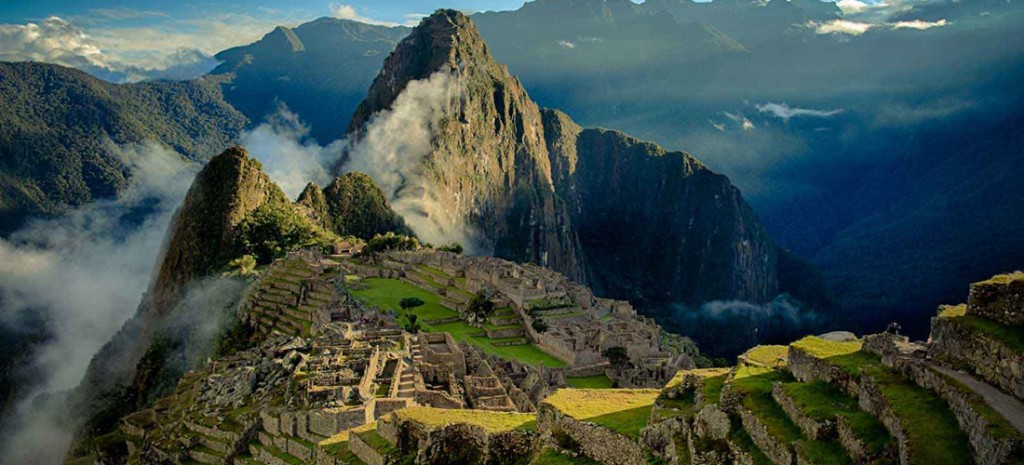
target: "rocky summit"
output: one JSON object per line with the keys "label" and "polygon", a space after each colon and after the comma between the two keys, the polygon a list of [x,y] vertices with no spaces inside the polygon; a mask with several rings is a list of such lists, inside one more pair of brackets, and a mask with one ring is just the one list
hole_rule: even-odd
{"label": "rocky summit", "polygon": [[739,191],[724,176],[714,173],[687,153],[671,152],[615,131],[582,128],[563,113],[539,108],[505,66],[497,64],[469,18],[458,12],[443,10],[427,18],[391,53],[349,125],[358,139],[378,112],[390,109],[412,82],[426,80],[439,73],[452,78],[456,96],[436,123],[422,166],[422,185],[416,187],[433,194],[444,211],[434,212],[434,219],[454,228],[465,227],[481,252],[517,261],[527,261],[551,268],[590,285],[604,294],[650,305],[673,303],[695,305],[714,300],[768,301],[785,291],[829,310],[821,285],[799,270],[783,274],[780,269],[810,270],[810,266],[776,248]]}

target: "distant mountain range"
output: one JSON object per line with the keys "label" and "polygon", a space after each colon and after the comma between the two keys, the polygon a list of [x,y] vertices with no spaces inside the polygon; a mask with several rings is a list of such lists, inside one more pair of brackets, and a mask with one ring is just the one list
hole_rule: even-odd
{"label": "distant mountain range", "polygon": [[[1012,84],[1023,76],[1024,43],[1011,39],[1024,24],[1024,10],[1019,3],[998,1],[921,3],[855,35],[831,33],[821,26],[844,18],[833,3],[813,0],[758,2],[717,0],[712,2],[651,0],[639,5],[626,0],[539,0],[514,11],[481,13],[472,16],[495,59],[506,64],[540,105],[562,109],[582,124],[618,128],[640,137],[698,154],[705,163],[729,176],[740,187],[772,235],[783,246],[821,266],[858,328],[875,328],[897,315],[929,313],[936,303],[963,299],[960,283],[1021,266],[1024,254],[1009,238],[1022,225],[1009,198],[978,195],[982,178],[987,188],[1012,193],[1012,182],[980,172],[1016,173],[1016,158],[1005,155],[1024,95]],[[358,52],[372,56],[380,43],[406,35],[407,29],[356,25],[340,20],[322,19],[296,29],[284,59],[260,52],[261,44],[282,35],[278,30],[253,46],[234,49],[233,56],[250,55],[252,63],[302,63],[272,78],[247,83],[295,110],[314,100],[290,86],[305,79],[324,79],[328,69],[345,69],[344,77],[363,76],[346,90],[370,86],[369,73],[352,64],[359,60],[338,59],[329,66],[312,58],[337,45],[302,36],[301,29],[334,25]],[[339,137],[346,129],[332,116],[351,114],[356,106],[339,101],[298,112],[321,142]],[[959,206],[938,211],[937,197]],[[918,232],[942,230],[922,242]]]}

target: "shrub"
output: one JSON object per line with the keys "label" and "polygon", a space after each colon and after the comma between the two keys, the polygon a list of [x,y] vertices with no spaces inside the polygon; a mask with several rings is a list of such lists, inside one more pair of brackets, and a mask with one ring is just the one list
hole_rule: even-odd
{"label": "shrub", "polygon": [[416,297],[406,297],[401,300],[399,304],[403,310],[407,310],[421,306],[426,303],[421,299]]}
{"label": "shrub", "polygon": [[476,294],[470,302],[468,306],[468,312],[472,321],[483,321],[490,317],[495,308],[494,302],[482,291]]}
{"label": "shrub", "polygon": [[462,245],[456,242],[449,244],[440,247],[438,250],[444,252],[451,252],[457,254],[462,254],[464,250]]}
{"label": "shrub", "polygon": [[532,325],[533,329],[537,332],[542,333],[547,331],[548,327],[547,323],[542,320],[543,319],[537,319],[533,320]]}
{"label": "shrub", "polygon": [[602,351],[602,356],[609,360],[612,365],[618,367],[626,364],[629,360],[627,349],[625,347],[617,346],[610,347]]}

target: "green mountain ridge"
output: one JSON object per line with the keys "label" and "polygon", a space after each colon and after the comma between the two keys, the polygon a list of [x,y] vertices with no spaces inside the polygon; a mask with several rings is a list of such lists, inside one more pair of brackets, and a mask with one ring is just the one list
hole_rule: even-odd
{"label": "green mountain ridge", "polygon": [[0,62],[0,234],[11,233],[30,217],[55,215],[94,199],[112,197],[127,184],[128,170],[116,154],[117,146],[135,143],[158,143],[196,161],[205,160],[222,150],[241,132],[248,120],[224,100],[216,78],[203,78],[186,82],[167,82],[115,85],[89,76],[82,72],[54,65]]}

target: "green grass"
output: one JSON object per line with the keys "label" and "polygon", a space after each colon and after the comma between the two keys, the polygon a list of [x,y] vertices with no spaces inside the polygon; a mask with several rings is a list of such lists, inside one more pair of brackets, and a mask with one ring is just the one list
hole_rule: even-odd
{"label": "green grass", "polygon": [[322,450],[332,457],[339,459],[343,463],[355,465],[364,463],[349,449],[349,441],[350,431],[346,430],[319,443],[318,448]]}
{"label": "green grass", "polygon": [[[366,278],[358,289],[351,291],[352,296],[378,308],[394,310],[403,320],[407,314],[412,313],[417,315],[420,321],[456,317],[460,316],[457,312],[440,304],[440,297],[432,293],[397,279],[385,278]],[[424,305],[408,311],[403,310],[398,303],[406,297],[415,297],[424,301]]]}
{"label": "green grass", "polygon": [[[823,353],[837,353],[825,359],[831,364],[854,376],[867,375],[874,379],[883,395],[886,403],[897,416],[907,434],[911,451],[910,464],[915,465],[946,465],[973,463],[969,443],[945,401],[929,390],[918,386],[909,380],[885,367],[877,356],[863,351],[851,352],[844,350],[824,350]],[[835,343],[822,344],[815,340],[814,345],[835,347]]]}
{"label": "green grass", "polygon": [[849,424],[855,435],[865,446],[869,453],[880,453],[893,440],[882,423],[869,414],[860,410],[855,399],[849,397],[836,387],[824,382],[812,383],[786,383],[782,385],[783,392],[792,399],[798,410],[803,414],[817,421],[829,421],[841,416]]}
{"label": "green grass", "polygon": [[760,345],[751,349],[738,357],[746,363],[768,367],[780,367],[785,366],[788,352],[788,346],[776,345]]}
{"label": "green grass", "polygon": [[733,417],[730,422],[731,423],[730,436],[733,441],[739,448],[751,455],[753,465],[774,465],[772,461],[755,445],[747,432],[743,428],[740,422],[737,418]]}
{"label": "green grass", "polygon": [[634,439],[639,438],[640,432],[647,424],[655,401],[661,391],[650,389],[560,389],[543,401],[552,406],[564,414],[578,420],[591,422]]}
{"label": "green grass", "polygon": [[376,429],[372,428],[364,431],[357,431],[353,433],[357,435],[369,445],[382,455],[388,455],[392,453],[396,450],[396,447],[378,433]]}
{"label": "green grass", "polygon": [[706,379],[703,384],[702,389],[703,398],[707,404],[717,404],[721,397],[721,393],[725,383],[727,375],[720,375],[712,377]]}
{"label": "green grass", "polygon": [[807,336],[791,344],[792,347],[798,348],[818,358],[827,358],[842,355],[850,354],[861,350],[862,346],[862,342],[858,340],[843,342],[829,341],[816,336]]}
{"label": "green grass", "polygon": [[531,414],[461,409],[440,409],[431,407],[417,406],[403,409],[393,414],[399,418],[414,421],[424,425],[433,427],[454,424],[469,424],[481,427],[491,433],[510,431],[515,430],[532,431],[536,430],[536,415]]}
{"label": "green grass", "polygon": [[612,381],[604,374],[584,377],[567,377],[566,380],[570,387],[588,389],[609,389],[613,387]]}
{"label": "green grass", "polygon": [[[399,315],[401,325],[408,321],[406,315],[412,313],[417,315],[423,331],[430,332],[449,332],[456,341],[472,343],[488,353],[535,366],[560,367],[566,366],[565,362],[543,351],[533,344],[506,346],[496,346],[494,341],[485,336],[482,329],[474,327],[463,321],[433,325],[426,323],[431,320],[459,317],[458,312],[441,305],[439,296],[397,279],[385,278],[367,278],[359,289],[351,291],[352,295],[375,307],[393,310]],[[424,301],[424,305],[408,311],[401,309],[399,302],[406,297],[417,297]]]}
{"label": "green grass", "polygon": [[578,457],[572,457],[550,448],[544,448],[530,461],[529,465],[601,465],[600,463],[584,456]]}
{"label": "green grass", "polygon": [[799,455],[807,459],[809,463],[817,465],[854,465],[854,461],[849,456],[844,448],[839,444],[833,441],[813,440],[805,440],[795,446]]}
{"label": "green grass", "polygon": [[994,320],[975,315],[966,314],[961,316],[945,316],[969,329],[987,336],[997,341],[1017,353],[1020,354],[1024,353],[1024,328],[1006,325],[1000,323]]}

